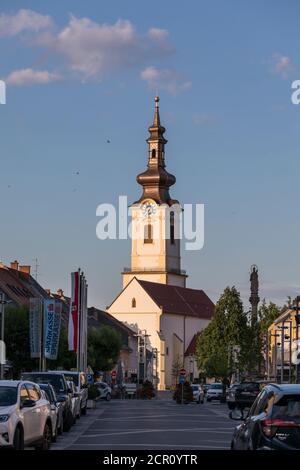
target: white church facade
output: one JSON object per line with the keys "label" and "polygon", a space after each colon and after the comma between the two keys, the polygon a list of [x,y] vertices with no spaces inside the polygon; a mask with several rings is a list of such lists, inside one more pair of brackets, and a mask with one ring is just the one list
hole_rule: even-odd
{"label": "white church facade", "polygon": [[144,190],[140,199],[131,206],[132,230],[131,267],[123,271],[123,289],[107,309],[108,313],[120,320],[129,324],[137,324],[140,330],[146,330],[153,348],[158,352],[157,362],[158,388],[163,391],[174,383],[173,370],[178,364],[184,365],[185,356],[196,335],[208,325],[214,313],[214,305],[204,291],[186,287],[186,272],[181,270],[180,241],[180,216],[181,208],[178,201],[170,198],[169,187],[175,184],[176,178],[167,172],[165,162],[165,146],[167,142],[164,136],[165,128],[161,125],[158,104],[160,98],[156,97],[154,119],[149,129],[148,148],[148,163],[147,170],[138,176],[137,180]]}

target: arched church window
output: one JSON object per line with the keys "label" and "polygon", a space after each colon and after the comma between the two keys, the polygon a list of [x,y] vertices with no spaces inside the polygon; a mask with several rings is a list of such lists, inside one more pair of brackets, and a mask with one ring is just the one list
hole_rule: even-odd
{"label": "arched church window", "polygon": [[134,298],[132,298],[132,308],[136,308],[136,299]]}
{"label": "arched church window", "polygon": [[153,243],[153,228],[151,224],[146,224],[144,227],[144,243]]}
{"label": "arched church window", "polygon": [[175,244],[175,228],[174,213],[175,212],[171,211],[170,216],[170,238],[171,244]]}
{"label": "arched church window", "polygon": [[155,159],[156,157],[156,150],[154,149],[152,149],[151,155],[152,159]]}

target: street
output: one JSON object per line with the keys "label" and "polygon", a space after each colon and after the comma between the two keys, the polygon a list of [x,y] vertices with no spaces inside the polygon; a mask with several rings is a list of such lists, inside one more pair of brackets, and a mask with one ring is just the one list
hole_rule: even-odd
{"label": "street", "polygon": [[109,402],[99,402],[97,409],[89,412],[87,417],[81,419],[69,433],[64,433],[52,447],[53,450],[65,449],[70,450],[101,450],[162,449],[167,450],[174,449],[197,449],[202,450],[229,449],[233,430],[236,424],[228,418],[228,410],[227,406],[218,402],[200,404],[177,405],[171,398],[170,394],[165,393],[156,400],[113,400]]}

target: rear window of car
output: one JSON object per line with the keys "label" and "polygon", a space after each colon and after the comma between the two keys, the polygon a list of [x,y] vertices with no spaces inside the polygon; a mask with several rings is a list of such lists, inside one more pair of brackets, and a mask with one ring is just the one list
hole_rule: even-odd
{"label": "rear window of car", "polygon": [[71,374],[73,373],[64,373],[64,375],[67,381],[72,382],[77,386],[79,385],[79,374],[77,373]]}
{"label": "rear window of car", "polygon": [[253,392],[251,391],[255,392],[260,390],[259,384],[257,383],[242,383],[241,385],[240,383],[239,389],[242,391],[246,391]]}
{"label": "rear window of car", "polygon": [[199,389],[200,388],[196,385],[192,385],[193,392],[194,391],[198,391]]}
{"label": "rear window of car", "polygon": [[56,394],[65,393],[66,393],[65,381],[64,381],[62,376],[58,374],[33,374],[27,373],[22,375],[23,379],[24,379],[37,383],[50,383],[54,389],[56,393]]}
{"label": "rear window of car", "polygon": [[272,412],[272,418],[295,418],[300,419],[300,394],[298,395],[284,395],[274,404]]}
{"label": "rear window of car", "polygon": [[209,387],[212,389],[222,389],[223,388],[222,384],[213,384]]}

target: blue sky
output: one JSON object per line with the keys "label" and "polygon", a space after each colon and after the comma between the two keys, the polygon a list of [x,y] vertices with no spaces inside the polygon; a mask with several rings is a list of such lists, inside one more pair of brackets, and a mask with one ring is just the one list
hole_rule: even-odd
{"label": "blue sky", "polygon": [[204,289],[215,301],[227,285],[236,285],[241,291],[247,308],[249,268],[255,262],[259,267],[262,297],[283,303],[288,295],[294,296],[300,291],[300,271],[299,238],[300,228],[298,195],[300,107],[291,104],[291,83],[300,77],[299,48],[299,28],[300,6],[297,1],[190,1],[185,3],[174,1],[121,1],[101,2],[95,0],[50,2],[2,0],[0,22],[0,77],[7,82],[7,105],[0,105],[1,149],[0,211],[1,216],[0,259],[6,263],[16,258],[25,264],[32,264],[35,257],[39,260],[39,279],[44,287],[70,289],[69,272],[79,266],[85,270],[90,288],[90,303],[104,308],[121,289],[121,270],[130,264],[130,241],[98,241],[95,234],[97,205],[103,202],[116,203],[119,195],[127,195],[130,203],[141,194],[134,177],[146,168],[147,148],[145,141],[153,113],[153,97],[158,89],[162,122],[167,128],[166,167],[178,178],[171,194],[183,203],[205,203],[205,247],[199,252],[183,252],[182,266],[189,274],[188,286]]}

